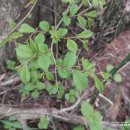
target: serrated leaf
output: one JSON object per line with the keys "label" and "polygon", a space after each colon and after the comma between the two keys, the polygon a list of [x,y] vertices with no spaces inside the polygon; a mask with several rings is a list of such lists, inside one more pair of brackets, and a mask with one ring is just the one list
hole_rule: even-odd
{"label": "serrated leaf", "polygon": [[90,38],[93,34],[91,31],[87,30],[85,31],[84,31],[77,35],[78,38],[81,38],[86,39]]}
{"label": "serrated leaf", "polygon": [[48,56],[44,55],[42,57],[41,55],[38,59],[38,63],[40,68],[41,68],[45,71],[48,71],[48,69],[51,64],[51,62]]}
{"label": "serrated leaf", "polygon": [[60,28],[58,31],[58,36],[61,38],[67,34],[68,32],[68,30],[66,29]]}
{"label": "serrated leaf", "polygon": [[12,30],[16,25],[15,21],[11,18],[9,21],[9,25]]}
{"label": "serrated leaf", "polygon": [[67,16],[63,16],[63,21],[66,26],[70,25],[71,21],[71,19]]}
{"label": "serrated leaf", "polygon": [[36,87],[35,88],[39,90],[42,90],[46,88],[45,84],[41,82],[37,82],[36,85]]}
{"label": "serrated leaf", "polygon": [[82,62],[82,63],[84,70],[90,71],[96,66],[94,65],[96,64],[90,63],[88,59],[84,59],[83,57]]}
{"label": "serrated leaf", "polygon": [[15,32],[13,33],[9,36],[9,38],[14,39],[15,39],[19,38],[23,36],[24,35],[19,32]]}
{"label": "serrated leaf", "polygon": [[32,98],[36,99],[37,98],[39,97],[39,92],[37,91],[33,91],[31,94]]}
{"label": "serrated leaf", "polygon": [[30,38],[29,41],[31,50],[35,53],[37,52],[37,46],[35,42]]}
{"label": "serrated leaf", "polygon": [[93,18],[97,17],[97,11],[95,10],[92,11],[86,14],[86,16],[92,17]]}
{"label": "serrated leaf", "polygon": [[80,25],[84,27],[85,27],[87,23],[85,18],[81,16],[78,16],[77,18]]}
{"label": "serrated leaf", "polygon": [[77,89],[77,90],[81,91],[85,90],[88,86],[88,80],[86,74],[85,74],[82,72],[78,70],[77,70],[73,72],[73,82]]}
{"label": "serrated leaf", "polygon": [[21,45],[23,44],[19,45],[16,49],[16,53],[18,57],[25,58],[29,58],[33,56],[33,52],[32,51],[28,46],[29,45]]}
{"label": "serrated leaf", "polygon": [[81,106],[81,110],[82,114],[86,119],[90,121],[92,116],[93,116],[94,111],[93,107],[88,103],[89,102],[83,101]]}
{"label": "serrated leaf", "polygon": [[120,83],[122,80],[122,78],[120,74],[118,73],[114,75],[114,81],[118,83]]}
{"label": "serrated leaf", "polygon": [[54,78],[54,75],[50,72],[46,72],[46,77],[48,80],[52,80],[53,82]]}
{"label": "serrated leaf", "polygon": [[28,83],[30,80],[30,72],[28,67],[27,64],[23,66],[22,65],[20,72],[20,79],[23,81],[21,82]]}
{"label": "serrated leaf", "polygon": [[35,38],[35,42],[38,44],[43,44],[45,41],[45,37],[43,33],[39,33]]}
{"label": "serrated leaf", "polygon": [[44,116],[41,116],[40,118],[40,122],[38,124],[38,128],[41,129],[47,129],[49,124],[49,120]]}
{"label": "serrated leaf", "polygon": [[70,39],[68,39],[67,42],[67,46],[68,50],[72,52],[76,52],[78,49],[78,47],[75,41]]}
{"label": "serrated leaf", "polygon": [[76,62],[77,57],[75,53],[69,52],[65,55],[65,57],[63,61],[64,66],[68,69],[72,68],[75,64]]}
{"label": "serrated leaf", "polygon": [[104,85],[103,84],[96,75],[94,77],[95,85],[99,92],[102,92],[104,89]]}
{"label": "serrated leaf", "polygon": [[94,112],[93,116],[90,122],[90,123],[89,127],[90,125],[90,130],[103,130],[103,128],[101,120],[101,116],[99,112]]}
{"label": "serrated leaf", "polygon": [[65,78],[65,79],[70,77],[70,72],[67,70],[63,68],[59,67],[58,68],[58,73],[61,78]]}
{"label": "serrated leaf", "polygon": [[19,32],[24,33],[32,33],[36,30],[34,28],[29,25],[25,23],[23,23],[18,30]]}
{"label": "serrated leaf", "polygon": [[113,65],[109,64],[108,63],[106,68],[107,72],[111,71],[114,67]]}
{"label": "serrated leaf", "polygon": [[72,4],[72,6],[70,8],[70,14],[73,15],[74,15],[78,12],[79,8],[77,4]]}
{"label": "serrated leaf", "polygon": [[40,22],[39,26],[41,30],[45,31],[49,31],[50,27],[49,23],[47,21],[43,21],[41,22]]}

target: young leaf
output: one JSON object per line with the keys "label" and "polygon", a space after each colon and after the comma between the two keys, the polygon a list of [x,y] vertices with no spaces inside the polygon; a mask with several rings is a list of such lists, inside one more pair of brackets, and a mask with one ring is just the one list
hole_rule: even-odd
{"label": "young leaf", "polygon": [[16,25],[15,21],[11,18],[9,21],[9,26],[12,30]]}
{"label": "young leaf", "polygon": [[79,23],[80,23],[81,26],[85,27],[87,23],[84,17],[80,16],[77,17]]}
{"label": "young leaf", "polygon": [[49,121],[47,117],[43,116],[40,117],[40,123],[39,121],[38,128],[41,129],[47,129],[49,124]]}
{"label": "young leaf", "polygon": [[92,11],[86,14],[86,16],[92,17],[93,18],[97,17],[97,11],[95,10]]}
{"label": "young leaf", "polygon": [[15,39],[19,38],[23,36],[24,35],[19,32],[15,32],[13,33],[9,36],[9,38],[14,39]]}
{"label": "young leaf", "polygon": [[93,34],[91,31],[87,30],[85,31],[84,31],[77,35],[78,38],[81,38],[86,39],[90,38]]}
{"label": "young leaf", "polygon": [[67,70],[63,68],[59,67],[58,68],[58,73],[61,78],[65,78],[65,79],[70,77],[70,72]]}
{"label": "young leaf", "polygon": [[45,55],[41,56],[38,58],[38,62],[40,69],[41,67],[44,71],[48,71],[48,69],[51,64],[49,57]]}
{"label": "young leaf", "polygon": [[40,22],[39,26],[41,30],[46,31],[46,32],[49,31],[50,27],[49,23],[47,21],[44,21]]}
{"label": "young leaf", "polygon": [[54,78],[54,75],[50,72],[46,72],[46,78],[51,81],[52,80],[53,82]]}
{"label": "young leaf", "polygon": [[63,16],[63,21],[66,26],[70,25],[71,21],[71,19],[67,16]]}
{"label": "young leaf", "polygon": [[90,121],[90,126],[89,124],[90,130],[103,130],[102,122],[101,121],[101,117],[100,113],[95,111],[91,120]]}
{"label": "young leaf", "polygon": [[79,8],[77,4],[72,4],[72,6],[70,8],[70,13],[72,16],[77,13]]}
{"label": "young leaf", "polygon": [[35,40],[36,44],[43,44],[45,42],[45,38],[44,34],[40,33],[35,37]]}
{"label": "young leaf", "polygon": [[29,82],[30,80],[30,72],[26,63],[24,66],[23,65],[20,71],[20,78],[25,84]]}
{"label": "young leaf", "polygon": [[70,39],[68,39],[67,42],[67,47],[69,51],[73,52],[77,52],[78,48],[78,47],[75,41]]}
{"label": "young leaf", "polygon": [[72,68],[75,64],[76,62],[77,57],[75,53],[69,52],[65,55],[65,57],[63,61],[64,66],[68,69]]}
{"label": "young leaf", "polygon": [[122,78],[120,74],[118,73],[114,75],[114,81],[118,83],[120,83],[122,80]]}
{"label": "young leaf", "polygon": [[72,130],[85,130],[85,129],[83,125],[79,125]]}
{"label": "young leaf", "polygon": [[29,45],[21,45],[23,44],[19,45],[16,49],[16,53],[18,57],[25,58],[29,58],[33,56],[33,52],[32,51],[28,46]]}
{"label": "young leaf", "polygon": [[32,98],[36,99],[37,98],[39,97],[39,92],[35,90],[35,92],[34,90],[31,94]]}
{"label": "young leaf", "polygon": [[58,31],[58,36],[61,38],[67,34],[68,32],[68,30],[66,29],[60,28]]}
{"label": "young leaf", "polygon": [[104,90],[104,86],[102,82],[100,81],[96,75],[94,77],[95,85],[99,92],[102,92]]}
{"label": "young leaf", "polygon": [[35,31],[35,29],[29,25],[25,23],[23,23],[18,30],[19,32],[24,33],[31,33]]}
{"label": "young leaf", "polygon": [[74,70],[73,76],[73,80],[75,87],[76,85],[77,90],[81,91],[85,90],[88,86],[88,80],[86,74],[85,74],[78,70],[76,70],[75,72]]}
{"label": "young leaf", "polygon": [[88,120],[92,119],[91,118],[91,116],[93,116],[94,111],[93,107],[88,103],[89,102],[83,101],[81,107],[81,111],[83,116]]}

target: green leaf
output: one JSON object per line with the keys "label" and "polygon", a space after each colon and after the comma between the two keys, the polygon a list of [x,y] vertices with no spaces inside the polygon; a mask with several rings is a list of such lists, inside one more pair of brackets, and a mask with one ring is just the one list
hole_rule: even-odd
{"label": "green leaf", "polygon": [[72,6],[70,8],[70,13],[72,16],[76,14],[78,12],[79,8],[77,4],[72,4]]}
{"label": "green leaf", "polygon": [[35,38],[35,42],[38,44],[43,44],[45,41],[45,37],[43,33],[39,33]]}
{"label": "green leaf", "polygon": [[54,75],[50,72],[46,72],[46,78],[51,81],[55,80],[54,79]]}
{"label": "green leaf", "polygon": [[11,18],[9,21],[9,26],[12,30],[16,25],[15,21]]}
{"label": "green leaf", "polygon": [[85,6],[89,4],[88,0],[82,0],[82,1]]}
{"label": "green leaf", "polygon": [[91,31],[87,30],[85,31],[84,31],[77,35],[78,38],[81,38],[86,39],[90,38],[93,34]]}
{"label": "green leaf", "polygon": [[65,55],[65,57],[63,61],[64,66],[68,69],[72,68],[75,64],[76,62],[77,57],[75,53],[69,52]]}
{"label": "green leaf", "polygon": [[71,19],[67,16],[63,16],[63,21],[66,26],[70,25],[71,21]]}
{"label": "green leaf", "polygon": [[82,63],[84,70],[91,71],[92,73],[93,68],[94,70],[95,64],[89,62],[89,60],[87,59],[82,58],[81,62],[82,60]]}
{"label": "green leaf", "polygon": [[15,32],[13,33],[9,36],[9,38],[14,39],[15,39],[19,38],[23,36],[24,35],[19,32]]}
{"label": "green leaf", "polygon": [[122,78],[120,74],[118,73],[114,75],[114,81],[118,83],[120,83],[122,80]]}
{"label": "green leaf", "polygon": [[42,82],[38,82],[40,81],[36,82],[36,87],[35,88],[39,90],[42,90],[46,88],[46,85]]}
{"label": "green leaf", "polygon": [[106,68],[107,72],[111,71],[114,67],[113,65],[109,64],[108,63]]}
{"label": "green leaf", "polygon": [[97,17],[97,11],[95,10],[92,11],[86,14],[86,16],[92,17],[93,18]]}
{"label": "green leaf", "polygon": [[101,121],[101,116],[99,112],[94,112],[92,119],[90,121],[90,126],[89,124],[90,130],[103,130],[102,122]]}
{"label": "green leaf", "polygon": [[81,111],[83,116],[89,121],[90,121],[92,116],[93,116],[94,111],[93,107],[88,103],[89,102],[83,101],[81,105]]}
{"label": "green leaf", "polygon": [[29,41],[31,50],[34,52],[32,53],[37,53],[37,45],[30,37]]}
{"label": "green leaf", "polygon": [[68,50],[72,52],[76,52],[78,49],[78,47],[75,41],[70,39],[68,39],[67,42],[67,46]]}
{"label": "green leaf", "polygon": [[68,30],[66,29],[60,28],[58,31],[58,36],[61,38],[67,34],[68,32]]}
{"label": "green leaf", "polygon": [[24,33],[32,33],[36,30],[34,28],[29,25],[25,23],[23,23],[18,30],[19,32]]}
{"label": "green leaf", "polygon": [[34,85],[31,83],[29,83],[24,86],[26,91],[31,92],[33,89],[34,91]]}
{"label": "green leaf", "polygon": [[78,16],[77,18],[79,23],[80,23],[81,26],[85,27],[87,23],[85,18],[81,16]]}
{"label": "green leaf", "polygon": [[70,77],[70,72],[67,70],[61,67],[58,67],[58,73],[61,78],[65,78],[65,79]]}
{"label": "green leaf", "polygon": [[79,125],[72,130],[85,130],[83,125]]}
{"label": "green leaf", "polygon": [[95,85],[99,92],[102,92],[104,89],[104,85],[103,84],[96,75],[94,77]]}
{"label": "green leaf", "polygon": [[33,52],[32,51],[28,46],[29,45],[21,45],[23,44],[19,45],[16,49],[16,54],[18,57],[25,58],[29,58],[33,56]]}
{"label": "green leaf", "polygon": [[44,55],[42,57],[41,55],[38,59],[38,63],[40,68],[41,68],[45,71],[48,71],[48,69],[51,64],[51,62],[48,56]]}
{"label": "green leaf", "polygon": [[37,91],[33,91],[31,94],[32,98],[36,99],[37,98],[39,97],[39,92]]}
{"label": "green leaf", "polygon": [[52,42],[54,43],[58,43],[60,40],[60,38],[57,30],[50,30],[49,32],[51,36]]}
{"label": "green leaf", "polygon": [[20,74],[20,78],[22,81],[23,82],[26,84],[27,83],[30,81],[30,72],[28,67],[26,63],[25,65],[21,67]]}
{"label": "green leaf", "polygon": [[81,91],[85,90],[88,86],[88,80],[86,74],[85,74],[82,72],[78,70],[76,70],[75,72],[74,70],[73,76],[73,80],[74,84],[79,91]]}
{"label": "green leaf", "polygon": [[40,122],[38,124],[38,128],[41,129],[47,129],[49,124],[49,121],[47,117],[43,116],[40,117]]}
{"label": "green leaf", "polygon": [[49,23],[47,21],[44,21],[40,22],[39,26],[41,30],[46,31],[46,32],[49,31],[50,27]]}

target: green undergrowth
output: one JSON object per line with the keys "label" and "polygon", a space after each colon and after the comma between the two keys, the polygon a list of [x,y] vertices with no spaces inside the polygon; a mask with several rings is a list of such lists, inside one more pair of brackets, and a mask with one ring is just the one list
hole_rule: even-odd
{"label": "green undergrowth", "polygon": [[[18,62],[19,66],[16,66],[16,62],[12,61],[7,61],[7,68],[13,70],[17,72],[21,80],[22,84],[19,90],[21,96],[29,96],[35,99],[37,98],[45,92],[47,92],[50,96],[60,100],[66,100],[71,103],[75,103],[82,93],[90,87],[89,84],[90,79],[94,81],[95,86],[99,92],[103,92],[104,86],[100,78],[110,80],[110,76],[108,72],[113,67],[110,65],[107,66],[107,72],[96,73],[96,65],[90,62],[85,56],[81,57],[80,54],[84,48],[84,50],[89,51],[88,44],[89,39],[93,36],[92,28],[93,22],[98,15],[98,10],[102,8],[105,4],[105,0],[80,0],[82,1],[74,0],[61,0],[67,6],[65,10],[61,13],[61,18],[55,26],[50,24],[46,21],[40,21],[38,28],[34,28],[25,22],[21,24],[17,31],[13,32],[9,37],[0,42],[2,46],[7,42],[23,37],[26,35],[29,37],[24,42],[18,43],[15,49]],[[89,125],[89,130],[104,130],[101,121],[101,114],[95,110],[87,101],[83,101],[81,105],[81,112],[83,116],[87,121]],[[42,116],[38,125],[38,129],[47,129],[49,125],[49,121],[48,117]],[[15,122],[14,120],[8,121],[2,121],[7,129],[14,130],[21,126],[18,123],[17,126],[11,125],[11,122]],[[85,126],[79,125],[72,130],[85,130]],[[121,78],[119,74],[114,76],[114,81],[120,82]],[[78,31],[74,33],[70,30],[73,28],[73,23],[76,23],[76,27]],[[16,25],[12,19],[10,22],[11,29]],[[91,6],[92,7],[88,10],[85,9]]]}

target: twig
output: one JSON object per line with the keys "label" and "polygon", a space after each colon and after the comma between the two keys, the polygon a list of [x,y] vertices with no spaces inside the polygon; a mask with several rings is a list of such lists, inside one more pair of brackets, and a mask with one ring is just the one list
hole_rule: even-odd
{"label": "twig", "polygon": [[18,83],[16,82],[20,81],[19,77],[16,77],[12,79],[6,81],[0,82],[0,87],[6,86],[11,84],[14,83]]}

